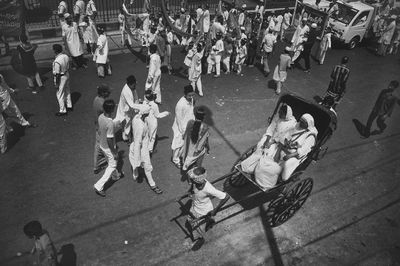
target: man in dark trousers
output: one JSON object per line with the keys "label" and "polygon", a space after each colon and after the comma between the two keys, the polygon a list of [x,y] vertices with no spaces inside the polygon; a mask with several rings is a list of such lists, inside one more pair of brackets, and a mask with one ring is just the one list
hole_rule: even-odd
{"label": "man in dark trousers", "polygon": [[341,64],[336,65],[332,71],[331,74],[331,80],[325,97],[330,96],[334,98],[335,104],[332,106],[335,107],[344,94],[346,89],[346,83],[348,79],[350,71],[347,65],[349,58],[345,55],[341,60]]}
{"label": "man in dark trousers", "polygon": [[294,62],[297,66],[302,57],[303,58],[305,62],[305,68],[304,72],[309,73],[311,68],[310,65],[310,58],[311,50],[316,40],[317,36],[317,31],[316,33],[317,25],[316,23],[312,23],[310,30],[307,37],[307,41],[304,42],[303,46],[304,48],[300,55]]}
{"label": "man in dark trousers", "polygon": [[364,130],[364,135],[367,139],[371,134],[370,130],[373,122],[376,118],[376,123],[379,129],[373,132],[375,134],[379,134],[383,132],[387,126],[385,123],[386,119],[391,116],[393,110],[396,103],[400,106],[400,99],[396,97],[393,93],[395,89],[399,87],[399,82],[396,80],[392,80],[389,84],[388,88],[381,91],[370,115],[367,122],[366,126]]}

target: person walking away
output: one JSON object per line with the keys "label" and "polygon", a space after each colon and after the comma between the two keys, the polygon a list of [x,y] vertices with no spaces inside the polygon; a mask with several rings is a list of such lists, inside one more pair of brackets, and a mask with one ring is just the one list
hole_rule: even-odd
{"label": "person walking away", "polygon": [[139,174],[138,169],[139,167],[143,167],[148,183],[151,189],[157,194],[161,194],[163,191],[156,185],[152,176],[152,172],[153,168],[151,162],[149,148],[149,131],[147,123],[145,121],[149,114],[151,108],[147,105],[140,104],[139,111],[133,119],[132,124],[133,141],[130,145],[129,150],[129,160],[131,164],[133,171],[133,179],[137,180]]}
{"label": "person walking away", "polygon": [[280,37],[281,41],[283,41],[285,37],[285,34],[288,28],[290,27],[292,14],[290,12],[289,8],[285,8],[285,12],[284,12],[282,24],[281,29]]}
{"label": "person walking away", "polygon": [[[207,172],[205,168],[201,167],[197,167],[190,170],[188,173],[191,185],[189,190],[189,194],[192,200],[190,211],[186,223],[186,227],[188,227],[192,240],[197,242],[192,246],[204,244],[204,234],[207,228],[215,221],[211,218],[214,217],[222,207],[230,198],[228,194],[217,189],[207,180]],[[214,208],[211,198],[216,198],[220,201],[215,208]],[[205,216],[206,222],[197,219]]]}
{"label": "person walking away", "polygon": [[98,122],[98,118],[103,112],[103,105],[105,101],[109,96],[110,94],[110,90],[109,86],[105,84],[102,84],[97,87],[97,96],[94,98],[93,103],[94,122],[95,126],[96,133],[95,136],[94,159],[94,166],[93,170],[94,174],[98,174],[102,169],[102,165],[103,167],[107,161],[107,159],[105,155],[102,151],[100,147],[100,138]]}
{"label": "person walking away", "polygon": [[223,51],[224,53],[224,44],[222,38],[222,33],[218,32],[216,35],[216,38],[217,40],[215,44],[212,49],[214,50],[215,54],[214,54],[216,70],[216,75],[213,76],[216,77],[220,77],[221,62]]}
{"label": "person walking away", "polygon": [[15,103],[10,94],[15,91],[9,87],[4,78],[0,73],[0,153],[5,153],[7,149],[7,141],[6,137],[7,131],[12,131],[12,129],[7,127],[7,124],[3,114],[7,116],[7,118],[11,118],[24,127],[35,127],[35,125],[29,123],[22,115],[18,107]]}
{"label": "person walking away", "polygon": [[167,116],[171,114],[167,111],[161,112],[159,110],[159,106],[155,102],[157,95],[151,90],[146,90],[144,96],[144,104],[148,105],[150,107],[150,111],[149,115],[146,119],[147,125],[148,125],[149,139],[149,146],[148,144],[149,153],[151,154],[156,151],[155,150],[155,143],[157,138],[158,120]]}
{"label": "person walking away", "polygon": [[58,44],[54,44],[52,48],[56,56],[53,63],[53,67],[54,84],[57,89],[57,93],[56,94],[59,105],[59,111],[54,115],[59,116],[63,116],[67,115],[67,111],[72,111],[72,104],[70,91],[69,80],[69,58],[66,54],[62,53],[62,46]]}
{"label": "person walking away", "polygon": [[198,167],[203,165],[202,164],[205,154],[209,154],[210,147],[208,139],[210,134],[208,125],[204,123],[205,113],[204,109],[200,108],[195,111],[195,120],[190,120],[187,125],[183,138],[184,138],[184,144],[181,150],[181,156],[183,164],[182,170],[186,171],[194,166]]}
{"label": "person walking away", "polygon": [[240,46],[238,47],[238,51],[236,57],[235,63],[237,67],[237,75],[239,75],[243,76],[242,71],[242,67],[247,57],[247,52],[246,39],[242,39],[241,41],[240,39]]}
{"label": "person walking away", "polygon": [[95,27],[93,22],[90,20],[88,16],[85,16],[83,22],[79,24],[83,40],[83,41],[86,45],[87,50],[86,48],[88,54],[93,54],[95,53],[96,45],[98,38],[98,33]]}
{"label": "person walking away", "polygon": [[85,15],[85,2],[82,0],[77,0],[73,8],[74,20],[79,22],[80,23],[82,22]]}
{"label": "person walking away", "polygon": [[224,49],[225,47],[222,59],[222,62],[225,67],[226,71],[225,74],[230,74],[231,69],[230,67],[231,63],[230,61],[233,51],[233,43],[232,38],[228,36],[225,36]]}
{"label": "person walking away", "polygon": [[162,99],[161,98],[161,90],[160,86],[161,76],[161,59],[159,54],[157,54],[157,47],[155,44],[151,44],[150,47],[150,54],[151,52],[150,58],[149,69],[145,87],[146,90],[151,89],[157,95],[156,102],[156,103],[161,104]]}
{"label": "person walking away", "polygon": [[305,62],[305,68],[304,72],[306,73],[310,73],[311,66],[310,65],[310,57],[312,48],[315,42],[317,37],[317,33],[316,31],[317,25],[316,23],[312,23],[310,31],[308,32],[307,39],[303,44],[303,50],[300,54],[298,58],[294,61],[295,64],[299,64],[299,61],[303,58]]}
{"label": "person walking away", "polygon": [[270,57],[274,49],[274,46],[276,42],[276,35],[275,35],[268,29],[267,28],[267,33],[264,37],[261,46],[261,51],[263,60],[262,61],[263,65],[263,69],[265,77],[266,77],[269,75],[270,71],[268,60]]}
{"label": "person walking away", "polygon": [[197,44],[197,47],[191,61],[189,71],[189,80],[191,83],[191,85],[196,92],[196,88],[197,88],[199,96],[203,96],[202,84],[201,77],[202,72],[202,68],[201,59],[202,61],[204,51],[202,43],[201,42]]}
{"label": "person walking away", "polygon": [[24,234],[30,239],[34,239],[34,245],[31,251],[31,255],[35,254],[36,259],[35,260],[35,265],[44,266],[54,266],[58,265],[57,260],[57,251],[52,241],[48,232],[42,228],[41,222],[37,221],[31,221],[23,227]]}
{"label": "person walking away", "polygon": [[388,26],[384,29],[381,37],[379,41],[380,44],[378,50],[378,55],[382,56],[386,56],[388,48],[391,42],[393,36],[396,29],[396,15],[391,15],[388,22]]}
{"label": "person walking away", "polygon": [[33,45],[29,43],[26,35],[20,35],[20,44],[16,47],[20,55],[22,66],[22,70],[27,79],[29,88],[34,95],[38,92],[34,83],[34,78],[38,86],[43,90],[44,87],[39,74],[34,56],[35,50],[37,49],[37,45],[33,44]]}
{"label": "person walking away", "polygon": [[[67,49],[71,56],[75,65],[78,67],[82,67],[87,68],[87,66],[84,60],[83,55],[83,51],[80,40],[79,33],[78,25],[77,23],[72,21],[71,15],[67,12],[64,16],[66,20],[66,21],[62,26],[62,32],[63,40]],[[75,67],[76,66],[71,67],[74,69]]]}
{"label": "person walking away", "polygon": [[335,105],[337,105],[344,94],[346,90],[346,85],[350,72],[350,71],[347,65],[349,58],[345,55],[341,60],[341,64],[335,66],[331,73],[331,80],[327,91],[326,96],[330,95],[330,96],[334,97],[335,103]]}
{"label": "person walking away", "polygon": [[328,48],[329,49],[331,49],[331,39],[332,33],[331,28],[328,27],[326,30],[324,35],[320,43],[318,58],[320,66],[321,65],[323,65]]}
{"label": "person walking away", "polygon": [[279,61],[277,65],[274,70],[273,79],[275,81],[276,85],[276,94],[278,95],[281,93],[283,82],[285,82],[287,78],[287,69],[290,68],[292,61],[291,63],[291,58],[289,54],[289,50],[287,46],[284,51],[285,52],[280,55]]}
{"label": "person walking away", "polygon": [[383,132],[386,128],[385,120],[390,117],[392,113],[396,103],[400,106],[400,99],[393,94],[395,90],[399,87],[399,82],[396,80],[392,80],[389,84],[388,88],[381,91],[376,101],[372,111],[368,118],[366,126],[363,133],[364,137],[368,138],[371,134],[370,130],[373,122],[376,118],[376,123],[379,129],[371,133],[374,134],[379,134]]}
{"label": "person walking away", "polygon": [[256,35],[257,34],[252,34],[250,40],[249,38],[248,52],[247,65],[250,67],[254,67],[254,64],[257,53],[258,41]]}
{"label": "person walking away", "polygon": [[184,144],[184,140],[183,138],[187,125],[190,120],[194,120],[194,111],[193,113],[195,103],[194,100],[195,93],[193,88],[190,84],[184,87],[184,94],[177,103],[175,109],[175,117],[174,122],[172,127],[173,133],[173,138],[171,146],[172,152],[172,161],[175,166],[180,169],[182,166],[179,156],[180,156],[180,151]]}
{"label": "person walking away", "polygon": [[[107,158],[108,165],[103,175],[94,185],[95,193],[104,198],[106,195],[104,188],[105,183],[111,178],[115,181],[119,179],[121,175],[117,170],[118,150],[115,141],[115,132],[114,123],[112,118],[115,108],[115,104],[113,100],[109,99],[104,102],[103,107],[103,114],[100,115],[98,119],[98,129],[100,140],[100,148]],[[117,175],[113,175],[114,171],[117,171]]]}
{"label": "person walking away", "polygon": [[138,108],[139,100],[136,89],[136,80],[135,76],[131,75],[127,77],[126,82],[121,92],[118,107],[114,121],[119,129],[123,126],[122,137],[124,141],[129,141],[130,137],[131,121],[133,117],[135,110]]}
{"label": "person walking away", "polygon": [[98,40],[97,41],[97,47],[95,53],[95,61],[97,65],[97,71],[98,77],[103,78],[107,75],[111,75],[112,74],[111,67],[108,56],[109,50],[107,37],[105,33],[103,28],[98,28],[99,36]]}

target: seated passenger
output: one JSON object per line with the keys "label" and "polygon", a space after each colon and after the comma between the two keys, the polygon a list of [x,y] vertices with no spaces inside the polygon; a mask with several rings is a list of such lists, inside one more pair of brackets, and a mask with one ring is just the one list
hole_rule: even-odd
{"label": "seated passenger", "polygon": [[304,160],[315,144],[317,139],[318,132],[314,125],[314,120],[311,115],[306,113],[307,114],[303,114],[292,133],[290,141],[286,141],[282,148],[281,157],[282,161],[281,166],[283,167],[282,176],[282,180],[286,181],[303,160]]}
{"label": "seated passenger", "polygon": [[282,171],[282,166],[276,162],[275,162],[274,158],[266,154],[263,154],[255,168],[254,174],[256,183],[261,187],[265,189],[267,189],[271,188],[275,186],[280,175]]}

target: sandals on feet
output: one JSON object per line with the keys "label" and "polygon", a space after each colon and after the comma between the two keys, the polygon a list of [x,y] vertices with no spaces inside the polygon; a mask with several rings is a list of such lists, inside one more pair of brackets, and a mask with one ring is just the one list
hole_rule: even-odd
{"label": "sandals on feet", "polygon": [[151,187],[151,188],[156,194],[160,194],[164,192],[157,186],[153,186],[155,187]]}

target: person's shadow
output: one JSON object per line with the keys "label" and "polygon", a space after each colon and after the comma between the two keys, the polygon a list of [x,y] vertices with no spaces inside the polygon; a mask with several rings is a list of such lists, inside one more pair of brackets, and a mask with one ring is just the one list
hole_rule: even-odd
{"label": "person's shadow", "polygon": [[352,121],[354,124],[356,129],[361,136],[364,136],[365,134],[365,132],[366,126],[363,124],[357,119],[352,119]]}
{"label": "person's shadow", "polygon": [[74,249],[74,245],[72,244],[65,244],[67,245],[63,245],[58,253],[59,254],[61,255],[61,259],[59,261],[58,265],[61,266],[76,266],[77,264],[77,255]]}

